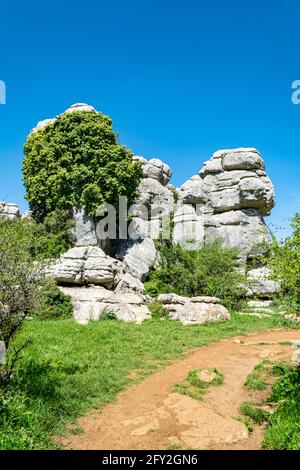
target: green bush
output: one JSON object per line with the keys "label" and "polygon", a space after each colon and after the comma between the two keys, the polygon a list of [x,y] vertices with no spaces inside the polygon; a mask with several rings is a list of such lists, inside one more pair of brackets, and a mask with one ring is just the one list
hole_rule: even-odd
{"label": "green bush", "polygon": [[56,258],[62,253],[66,251],[73,245],[74,241],[71,232],[73,223],[69,218],[67,211],[57,210],[48,215],[45,219],[43,224],[29,219],[16,219],[12,220],[0,219],[0,226],[1,234],[5,235],[11,242],[16,244],[22,252],[27,254],[33,260],[37,260],[41,261],[51,258]]}
{"label": "green bush", "polygon": [[296,214],[292,220],[291,225],[293,231],[291,236],[288,237],[284,240],[278,241],[275,237],[271,244],[265,247],[265,253],[262,259],[263,262],[267,263],[272,272],[272,278],[280,282],[283,296],[289,299],[291,305],[296,311],[300,311],[300,214]]}
{"label": "green bush", "polygon": [[189,297],[202,295],[207,296],[216,296],[220,298],[222,302],[226,307],[236,309],[240,308],[241,303],[241,299],[244,289],[241,285],[246,283],[245,277],[237,270],[237,264],[236,260],[237,254],[237,250],[222,248],[220,241],[204,246],[200,249],[192,251],[188,251],[184,249],[179,245],[173,246],[169,243],[165,241],[159,243],[160,267],[150,273],[149,280],[145,283],[146,293],[154,297],[162,293],[174,293]]}
{"label": "green bush", "polygon": [[45,217],[43,223],[39,222],[36,223],[32,222],[31,228],[33,232],[33,236],[35,237],[35,243],[32,248],[32,253],[35,258],[56,258],[61,254],[65,252],[74,245],[74,238],[72,234],[72,229],[75,221],[71,220],[68,210],[56,209]]}
{"label": "green bush", "polygon": [[100,317],[100,321],[106,321],[117,320],[117,317],[115,313],[111,310],[106,310]]}
{"label": "green bush", "polygon": [[265,449],[288,450],[300,450],[300,423],[299,419],[300,413],[300,367],[295,367],[290,365],[288,369],[285,367],[285,373],[280,379],[276,381],[272,388],[272,393],[267,401],[278,403],[277,410],[269,417],[269,425],[263,441],[263,446]]}
{"label": "green bush", "polygon": [[152,319],[162,319],[167,318],[169,317],[169,313],[166,307],[160,302],[156,300],[148,304],[148,308],[151,313],[152,317]]}
{"label": "green bush", "polygon": [[42,320],[53,319],[61,319],[71,317],[73,310],[70,298],[64,294],[60,290],[57,286],[54,281],[50,280],[46,280],[40,289],[39,295],[40,299],[38,306],[35,310],[31,312],[34,318]]}
{"label": "green bush", "polygon": [[95,215],[98,207],[105,202],[117,206],[120,195],[127,196],[130,204],[133,200],[141,175],[141,169],[140,164],[132,160],[132,153],[118,142],[117,137],[112,128],[112,122],[110,118],[99,113],[83,112],[73,112],[63,114],[53,123],[35,133],[30,134],[24,146],[23,177],[27,193],[26,196],[35,219],[40,221],[56,209],[70,209],[75,206],[85,206],[89,214]]}

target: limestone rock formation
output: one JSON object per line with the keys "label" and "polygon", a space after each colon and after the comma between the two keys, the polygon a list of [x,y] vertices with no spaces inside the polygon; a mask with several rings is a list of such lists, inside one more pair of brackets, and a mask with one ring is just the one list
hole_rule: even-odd
{"label": "limestone rock formation", "polygon": [[157,252],[153,240],[149,238],[142,239],[121,241],[124,243],[119,243],[118,250],[116,255],[118,259],[123,261],[123,264],[126,271],[134,277],[141,281],[145,280],[149,272],[150,268],[154,266],[157,256]]}
{"label": "limestone rock formation", "polygon": [[158,296],[158,300],[166,307],[169,312],[171,319],[181,321],[184,325],[193,324],[199,324],[221,320],[226,320],[230,319],[230,315],[227,309],[220,304],[220,300],[215,297],[196,297],[190,298],[181,296],[174,294],[162,294]]}
{"label": "limestone rock formation", "polygon": [[[143,282],[156,264],[158,259],[154,241],[161,233],[164,220],[172,219],[173,229],[171,236],[174,244],[178,243],[188,249],[196,249],[219,238],[224,246],[239,249],[239,257],[251,281],[249,295],[270,297],[280,287],[269,278],[269,273],[262,267],[248,269],[247,263],[258,254],[257,244],[269,238],[269,232],[263,218],[271,213],[275,200],[274,188],[266,173],[263,159],[256,148],[238,148],[218,151],[206,162],[198,174],[194,175],[178,189],[171,184],[172,172],[169,166],[157,158],[147,159],[138,155],[132,158],[141,163],[142,177],[138,189],[138,195],[129,213],[130,219],[127,238],[118,236],[113,240],[102,240],[98,233],[96,221],[85,213],[84,207],[74,208],[73,213],[76,247],[61,256],[60,260],[50,266],[48,274],[71,293],[74,302],[77,318],[98,318],[105,309],[103,305],[118,305],[111,308],[118,312],[118,318],[130,320],[148,316],[143,304],[143,314],[137,313],[141,306],[140,302],[143,297]],[[205,322],[229,317],[227,310],[219,304],[218,299],[194,298],[190,299],[171,294],[160,298],[169,311],[172,318],[181,320],[184,324]],[[84,103],[76,103],[64,112],[98,112],[91,106]],[[11,218],[20,216],[16,206],[0,204],[0,213]],[[39,122],[33,130],[34,133],[56,121],[57,117]],[[120,298],[134,299],[126,308]],[[91,297],[84,300],[82,296]]]}
{"label": "limestone rock formation", "polygon": [[249,289],[247,295],[248,297],[271,298],[280,291],[280,284],[270,278],[271,272],[266,266],[259,266],[248,269],[247,276],[249,284]]}
{"label": "limestone rock formation", "polygon": [[106,255],[100,247],[94,246],[84,246],[80,247],[74,247],[61,256],[58,262],[50,265],[47,271],[47,276],[56,280],[59,284],[80,285],[85,285],[92,284],[105,286],[106,288],[111,289],[114,285],[115,278],[119,265],[118,261]]}
{"label": "limestone rock formation", "polygon": [[92,320],[98,320],[103,314],[107,313],[114,314],[117,319],[125,321],[131,321],[139,323],[146,319],[151,318],[150,312],[144,302],[145,298],[135,293],[129,292],[113,292],[101,286],[79,287],[62,286],[60,288],[63,293],[71,298],[73,309],[73,314],[75,319],[78,323],[85,324]]}
{"label": "limestone rock formation", "polygon": [[21,218],[21,212],[19,208],[16,204],[9,203],[3,202],[5,201],[0,201],[0,217],[3,217],[11,220],[19,218]]}
{"label": "limestone rock formation", "polygon": [[[257,149],[251,148],[236,148],[238,149],[220,150],[214,153],[211,159],[206,162],[200,172],[181,186],[179,193],[179,199],[183,205],[175,212],[174,223],[174,241],[179,243],[186,247],[196,248],[220,238],[224,246],[238,249],[244,261],[257,255],[256,244],[269,239],[269,232],[262,217],[270,214],[275,202],[275,195],[274,188],[265,171],[264,163]],[[194,233],[199,236],[195,239]],[[184,207],[188,204],[189,208]]]}

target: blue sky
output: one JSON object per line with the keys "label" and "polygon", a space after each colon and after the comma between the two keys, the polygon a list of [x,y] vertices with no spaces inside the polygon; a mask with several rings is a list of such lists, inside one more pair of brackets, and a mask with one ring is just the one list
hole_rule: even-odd
{"label": "blue sky", "polygon": [[300,78],[300,3],[295,1],[263,1],[131,0],[64,0],[22,1],[12,0],[1,4],[0,38],[1,42],[0,78],[7,84],[7,105],[0,105],[0,199],[18,203],[22,209],[26,208],[21,177],[22,147],[29,130],[40,120],[54,116],[76,102],[86,102],[112,117],[115,130],[119,132],[121,141],[138,154],[149,158],[155,156],[167,162],[174,171],[173,183],[179,185],[198,171],[216,149],[238,147],[256,147],[261,151],[277,193],[277,205],[267,222],[279,226],[287,226],[289,217],[300,210],[300,141],[299,137],[300,107],[291,103],[291,83]]}

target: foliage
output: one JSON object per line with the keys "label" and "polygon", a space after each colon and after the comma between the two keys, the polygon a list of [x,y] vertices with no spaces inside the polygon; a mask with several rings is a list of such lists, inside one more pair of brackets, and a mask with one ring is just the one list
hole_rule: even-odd
{"label": "foliage", "polygon": [[217,242],[203,246],[202,248],[192,251],[187,251],[179,245],[172,246],[169,242],[165,241],[159,243],[160,264],[159,268],[151,272],[149,279],[145,285],[147,293],[152,296],[156,296],[162,293],[174,293],[185,296],[197,296],[202,295],[219,297],[226,307],[238,309],[240,305],[242,296],[244,289],[240,286],[246,282],[245,278],[237,269],[236,260],[237,252],[233,249],[222,248],[221,243]]}
{"label": "foliage", "polygon": [[[202,325],[184,326],[180,322],[149,320],[140,325],[115,321],[92,322],[84,326],[76,324],[73,320],[34,320],[26,322],[17,339],[17,346],[32,338],[32,345],[24,351],[24,357],[13,375],[9,389],[4,396],[0,394],[0,449],[41,449],[58,447],[54,437],[63,432],[68,424],[87,411],[96,407],[100,408],[113,401],[118,393],[134,380],[139,381],[159,368],[182,356],[183,352],[218,340],[278,326],[278,317],[258,318],[233,314],[230,322],[226,321]],[[137,378],[133,379],[130,375],[130,371],[137,371]]]}
{"label": "foliage", "polygon": [[169,317],[169,313],[166,307],[159,301],[156,300],[148,304],[148,308],[151,313],[153,319],[164,319]]}
{"label": "foliage", "polygon": [[67,251],[70,247],[74,245],[74,238],[72,234],[72,229],[75,222],[71,220],[68,210],[56,209],[45,217],[43,223],[36,223],[32,221],[30,226],[35,242],[33,245],[31,250],[34,257],[47,259],[56,258],[61,254]]}
{"label": "foliage", "polygon": [[292,220],[291,225],[293,231],[292,235],[283,240],[279,241],[275,238],[273,239],[272,243],[266,246],[265,254],[263,256],[262,261],[267,263],[272,272],[273,279],[280,282],[283,296],[288,297],[290,300],[292,306],[298,311],[300,311],[300,214],[296,214]]}
{"label": "foliage", "polygon": [[31,241],[26,232],[21,230],[13,230],[17,225],[7,221],[0,220],[0,340],[4,342],[5,348],[8,352],[6,362],[0,366],[0,383],[6,383],[10,378],[15,365],[19,358],[22,351],[27,345],[28,340],[16,348],[14,340],[25,319],[38,302],[38,287],[40,276],[39,268],[34,264],[30,255]]}
{"label": "foliage", "polygon": [[174,391],[198,400],[202,399],[204,394],[207,392],[209,387],[212,386],[222,385],[224,381],[224,377],[222,373],[216,368],[208,369],[208,371],[214,375],[213,381],[209,382],[204,381],[200,378],[199,373],[204,369],[195,369],[190,371],[186,380],[174,386]]}
{"label": "foliage", "polygon": [[254,370],[254,371],[249,374],[245,383],[245,387],[249,390],[257,390],[261,391],[266,389],[267,387],[267,385],[265,381],[263,380],[258,372]]}
{"label": "foliage", "polygon": [[300,413],[300,367],[291,366],[281,368],[282,377],[274,383],[269,401],[279,404],[274,414],[270,416],[268,428],[264,437],[263,446],[266,449],[289,450],[300,450],[300,423],[299,419]]}
{"label": "foliage", "polygon": [[117,320],[117,317],[115,313],[111,310],[106,310],[100,317],[100,321],[106,321]]}
{"label": "foliage", "polygon": [[48,279],[44,281],[40,287],[40,301],[36,308],[31,311],[31,315],[35,318],[42,320],[52,319],[65,318],[71,317],[73,309],[70,298],[60,291],[56,284],[53,280]]}
{"label": "foliage", "polygon": [[250,403],[246,402],[241,405],[239,410],[241,414],[249,418],[256,424],[260,425],[267,421],[270,415],[268,412]]}
{"label": "foliage", "polygon": [[120,195],[127,196],[131,205],[139,182],[141,171],[140,164],[132,161],[132,153],[118,142],[117,137],[112,128],[112,122],[110,118],[99,113],[83,112],[70,112],[62,115],[53,123],[38,131],[30,134],[24,146],[24,153],[23,172],[28,201],[33,214],[34,218],[40,221],[55,209],[71,209],[75,206],[85,206],[89,214],[94,215],[101,204],[108,203],[118,206],[118,199]]}

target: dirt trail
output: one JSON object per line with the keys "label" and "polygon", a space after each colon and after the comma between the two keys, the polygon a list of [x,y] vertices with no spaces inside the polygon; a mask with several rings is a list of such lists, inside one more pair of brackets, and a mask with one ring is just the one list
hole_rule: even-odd
{"label": "dirt trail", "polygon": [[[246,336],[228,339],[194,350],[186,355],[184,359],[169,366],[150,376],[139,384],[132,386],[118,396],[116,403],[105,407],[102,411],[95,411],[80,419],[77,424],[84,432],[79,435],[70,435],[62,441],[66,448],[79,449],[168,449],[172,448],[191,449],[260,449],[263,429],[257,428],[250,436],[244,424],[234,419],[238,414],[239,406],[246,401],[255,401],[255,392],[250,392],[245,389],[244,384],[247,376],[259,362],[265,359],[277,360],[281,359],[290,360],[292,353],[291,345],[281,343],[300,339],[300,332],[296,330],[272,330]],[[224,385],[211,387],[203,400],[199,401],[172,391],[175,385],[185,380],[190,370],[199,368],[216,368],[224,374]]]}

